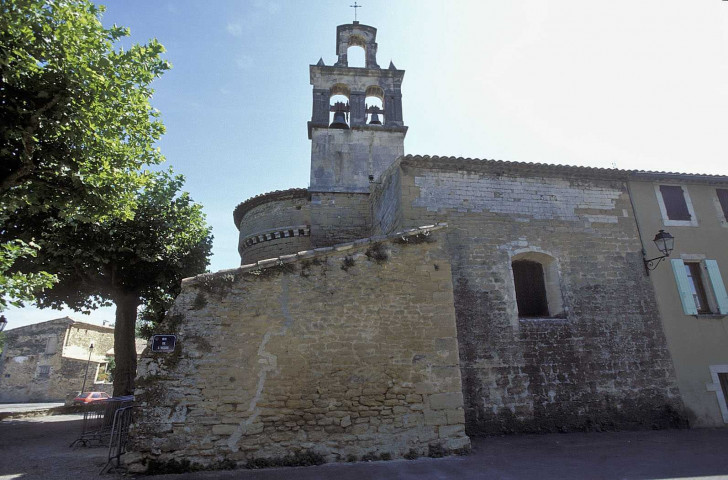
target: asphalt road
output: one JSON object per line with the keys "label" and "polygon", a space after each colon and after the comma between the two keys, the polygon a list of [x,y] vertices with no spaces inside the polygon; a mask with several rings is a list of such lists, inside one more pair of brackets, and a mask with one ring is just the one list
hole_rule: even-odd
{"label": "asphalt road", "polygon": [[[473,453],[465,457],[457,457],[348,464],[330,464],[317,467],[209,472],[156,476],[154,480],[216,479],[309,480],[350,480],[529,479],[681,479],[698,477],[704,480],[728,477],[728,428],[715,429],[604,433],[581,433],[493,437],[473,439]],[[80,434],[82,416],[78,415],[64,415],[0,421],[0,480],[92,480],[119,480],[126,477],[117,474],[97,475],[106,463],[106,448],[69,448],[69,444]]]}

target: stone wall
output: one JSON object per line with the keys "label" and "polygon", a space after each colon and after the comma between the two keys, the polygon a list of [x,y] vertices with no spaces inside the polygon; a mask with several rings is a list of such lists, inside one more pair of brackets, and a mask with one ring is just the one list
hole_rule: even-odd
{"label": "stone wall", "polygon": [[348,129],[313,128],[312,140],[310,188],[313,192],[333,192],[368,193],[370,181],[379,177],[400,156],[404,154],[403,144],[407,127],[395,127],[394,130],[388,127],[367,125]]}
{"label": "stone wall", "polygon": [[[88,374],[86,378],[86,390],[102,390],[111,393],[111,384],[94,383],[98,365],[105,360],[107,351],[113,347],[113,329],[74,321],[69,318],[62,318],[6,331],[6,343],[0,367],[0,402],[31,402],[64,401],[68,396],[77,394],[82,388],[88,362]],[[92,341],[95,347],[89,364],[89,345]]]}
{"label": "stone wall", "polygon": [[177,349],[172,355],[147,352],[140,362],[136,396],[142,408],[136,424],[132,427],[130,453],[124,457],[134,472],[144,470],[150,461],[157,465],[185,459],[211,468],[223,461],[238,464],[313,452],[331,461],[427,454],[428,449],[449,451],[469,448],[465,430],[450,267],[442,245],[442,228],[403,232],[390,239],[376,238],[288,256],[254,266],[188,278],[162,329],[178,335]]}
{"label": "stone wall", "polygon": [[[652,288],[642,266],[641,248],[622,172],[443,158],[404,157],[400,165],[402,210],[399,228],[426,223],[448,221],[446,248],[451,259],[468,434],[632,428],[652,428],[684,425],[681,403]],[[548,260],[553,275],[552,286],[559,298],[549,298],[549,304],[560,304],[559,314],[544,318],[520,318],[518,313],[511,262],[517,255]]]}
{"label": "stone wall", "polygon": [[397,162],[372,184],[370,202],[371,202],[372,218],[372,233],[377,235],[392,233],[401,223],[401,217],[402,213],[401,202],[402,189],[401,185],[399,163]]}
{"label": "stone wall", "polygon": [[311,193],[311,246],[316,247],[324,247],[352,241],[370,236],[371,212],[368,194],[346,193]]}

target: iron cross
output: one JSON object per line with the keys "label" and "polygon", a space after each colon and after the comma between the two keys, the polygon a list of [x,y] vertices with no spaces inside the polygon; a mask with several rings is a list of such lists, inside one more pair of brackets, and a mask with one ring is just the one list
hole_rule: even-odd
{"label": "iron cross", "polygon": [[350,5],[351,8],[354,8],[355,14],[355,23],[357,20],[357,9],[363,7],[360,5],[358,5],[356,1],[355,1],[353,5]]}

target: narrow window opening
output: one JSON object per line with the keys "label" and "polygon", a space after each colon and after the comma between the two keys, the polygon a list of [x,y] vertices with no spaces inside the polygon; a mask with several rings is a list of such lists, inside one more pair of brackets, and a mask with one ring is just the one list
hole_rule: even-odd
{"label": "narrow window opening", "polygon": [[343,120],[348,126],[349,122],[349,100],[348,96],[339,94],[331,96],[330,101],[329,124],[333,124],[336,116],[337,103],[339,108],[343,109],[342,113],[340,118],[336,118],[339,122]]}
{"label": "narrow window opening", "polygon": [[366,53],[364,48],[357,45],[352,45],[347,50],[347,59],[348,67],[360,68],[364,68],[366,65]]}
{"label": "narrow window opening", "polygon": [[687,205],[682,187],[678,186],[664,185],[660,185],[660,190],[667,215],[669,220],[691,220],[691,216]]}
{"label": "narrow window opening", "polygon": [[725,220],[728,221],[728,189],[716,189],[716,191],[723,213]]}
{"label": "narrow window opening", "polygon": [[544,276],[543,266],[538,262],[527,260],[516,260],[512,264],[518,311],[520,317],[548,317],[549,315]]}
{"label": "narrow window opening", "polygon": [[694,262],[685,262],[685,268],[688,279],[688,281],[696,308],[698,312],[703,314],[710,313],[710,308],[709,306],[702,276],[701,267],[700,263]]}
{"label": "narrow window opening", "polygon": [[718,377],[723,395],[726,402],[728,403],[728,373],[718,373]]}

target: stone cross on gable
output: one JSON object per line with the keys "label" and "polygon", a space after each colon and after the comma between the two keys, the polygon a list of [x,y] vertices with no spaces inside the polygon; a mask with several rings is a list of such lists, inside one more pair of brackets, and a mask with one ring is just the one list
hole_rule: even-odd
{"label": "stone cross on gable", "polygon": [[354,22],[357,22],[357,9],[363,7],[360,5],[358,5],[356,1],[355,1],[353,5],[350,5],[351,8],[354,8],[355,16]]}

